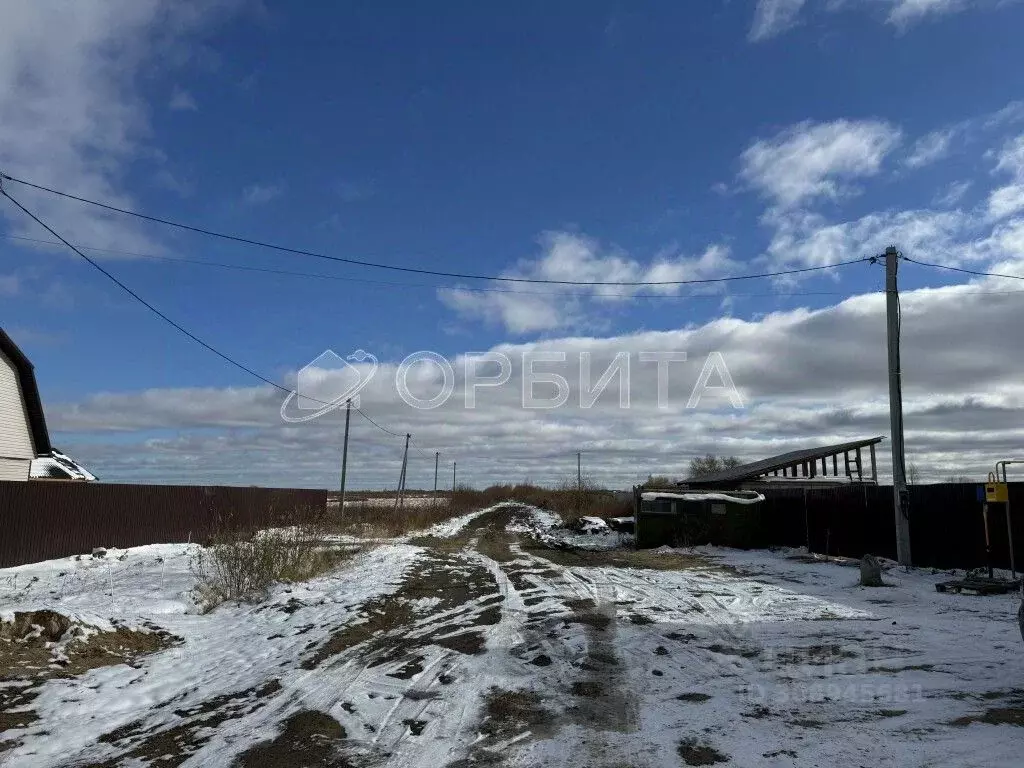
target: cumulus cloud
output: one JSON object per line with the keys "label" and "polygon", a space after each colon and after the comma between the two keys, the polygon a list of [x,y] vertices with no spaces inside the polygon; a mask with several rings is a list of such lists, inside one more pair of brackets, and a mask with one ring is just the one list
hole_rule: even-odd
{"label": "cumulus cloud", "polygon": [[964,259],[964,239],[972,224],[970,216],[960,211],[920,209],[874,212],[850,221],[831,222],[821,215],[809,213],[789,214],[767,219],[774,227],[775,231],[767,250],[773,265],[781,267],[806,266],[826,266],[859,257],[875,255],[894,243],[908,253],[927,254],[930,260],[954,264]]}
{"label": "cumulus cloud", "polygon": [[[663,296],[678,295],[681,285],[560,287],[555,285],[496,282],[488,287],[495,292],[482,292],[466,287],[438,290],[438,296],[442,302],[465,318],[479,319],[502,326],[512,333],[523,334],[558,330],[593,322],[588,311],[598,305],[606,312],[614,304],[642,293]],[[501,276],[558,281],[602,282],[670,282],[722,276],[735,271],[737,264],[730,259],[728,248],[713,245],[696,257],[666,252],[646,263],[642,263],[620,250],[602,247],[596,240],[574,233],[551,232],[541,238],[542,255],[535,259],[522,261]]]}
{"label": "cumulus cloud", "polygon": [[805,0],[758,0],[751,28],[749,34],[749,39],[753,41],[761,41],[775,36],[791,28],[795,23],[801,9],[805,5]]}
{"label": "cumulus cloud", "polygon": [[[0,166],[12,175],[123,207],[134,207],[123,182],[132,164],[146,153],[149,134],[147,111],[136,86],[143,69],[171,59],[168,53],[188,46],[188,41],[233,5],[229,0],[204,4],[153,0],[78,0],[72,3],[1,0],[0,11],[0,113]],[[123,217],[12,185],[12,193],[68,238],[104,249],[152,252],[161,250],[142,226]],[[3,207],[16,235],[50,238],[35,225]]]}
{"label": "cumulus cloud", "polygon": [[880,120],[838,120],[824,123],[803,122],[786,129],[770,138],[757,140],[746,149],[741,157],[741,177],[778,206],[786,209],[819,198],[835,198],[853,188],[846,185],[854,179],[872,176],[878,173],[885,158],[899,142],[902,133],[897,127]]}
{"label": "cumulus cloud", "polygon": [[[451,359],[452,397],[438,410],[416,410],[399,399],[395,384],[396,362],[383,364],[361,394],[363,410],[399,434],[409,432],[426,457],[414,449],[410,457],[410,484],[430,487],[433,475],[433,450],[441,451],[443,463],[458,460],[460,476],[475,484],[523,479],[553,483],[575,470],[575,450],[585,450],[584,471],[609,485],[627,486],[651,473],[682,474],[691,456],[713,451],[751,460],[800,447],[888,433],[884,294],[857,295],[823,309],[776,312],[755,320],[724,318],[687,328],[602,337],[568,337],[493,347],[487,354],[508,356],[507,383],[499,387],[477,386],[498,375],[497,365],[468,364],[466,355]],[[46,405],[55,438],[108,480],[253,483],[334,487],[336,480],[343,414],[338,411],[306,424],[285,424],[280,417],[281,393],[262,387],[155,390],[97,395],[76,403]],[[1012,327],[1019,316],[1020,297],[995,280],[902,293],[907,456],[933,479],[964,472],[981,477],[996,459],[1011,453],[1024,437],[1017,415],[1024,402],[1024,336],[992,334],[991,328]],[[377,488],[395,484],[403,440],[386,435],[354,413],[349,471],[354,487]],[[747,407],[736,410],[722,391],[707,390],[695,409],[686,408],[710,354],[719,351]],[[536,373],[564,376],[566,404],[552,409],[522,407],[529,385],[529,359]],[[629,357],[629,408],[622,408],[619,376],[613,374],[591,408],[581,407],[585,394],[623,354]],[[426,400],[441,391],[445,378],[437,366],[428,366],[408,377],[414,395]],[[687,360],[668,363],[664,399],[659,403],[658,367],[650,355],[685,352]],[[539,380],[532,389],[539,402],[555,400],[559,387]],[[589,354],[588,375],[581,384],[581,356]],[[1020,270],[1024,253],[1008,266]],[[476,407],[465,407],[472,388]],[[883,474],[889,462],[883,445]],[[717,374],[707,383],[722,384]]]}

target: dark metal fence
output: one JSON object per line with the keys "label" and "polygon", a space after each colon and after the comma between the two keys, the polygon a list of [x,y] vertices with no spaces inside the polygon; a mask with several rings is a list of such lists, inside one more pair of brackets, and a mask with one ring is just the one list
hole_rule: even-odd
{"label": "dark metal fence", "polygon": [[[812,552],[855,557],[870,553],[895,559],[895,528],[892,486],[840,486],[814,489],[787,488],[769,489],[760,510],[757,540],[759,545],[807,546]],[[977,496],[979,484],[936,484],[910,487],[910,523],[912,559],[916,566],[942,568],[975,568],[987,565],[982,505]],[[1009,568],[1010,563],[1005,504],[989,504],[989,531],[994,567]],[[1010,483],[1009,488],[1016,562],[1019,569],[1024,563],[1024,483]]]}
{"label": "dark metal fence", "polygon": [[88,552],[97,547],[127,547],[147,544],[204,541],[215,531],[224,527],[263,527],[301,522],[326,513],[327,491],[310,489],[281,489],[246,487],[143,485],[45,481],[31,482],[0,482],[0,568]]}

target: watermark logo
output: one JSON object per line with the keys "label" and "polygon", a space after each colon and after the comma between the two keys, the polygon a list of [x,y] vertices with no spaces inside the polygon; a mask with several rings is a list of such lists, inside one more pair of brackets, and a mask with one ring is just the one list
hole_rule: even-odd
{"label": "watermark logo", "polygon": [[[354,407],[358,408],[360,404],[359,392],[367,386],[377,372],[379,365],[376,356],[358,348],[351,354],[343,358],[331,350],[327,350],[300,370],[297,375],[296,390],[289,393],[282,404],[280,411],[282,419],[289,423],[300,423],[313,420],[344,405],[347,400],[351,400]],[[314,411],[299,415],[288,413],[288,406],[294,400],[299,411]]]}
{"label": "watermark logo", "polygon": [[[676,376],[676,394],[680,394],[678,365],[688,361],[686,351],[620,351],[595,357],[591,351],[544,349],[513,353],[497,350],[462,354],[454,362],[436,352],[423,350],[408,355],[394,370],[395,391],[405,404],[417,410],[432,410],[444,406],[455,397],[466,410],[475,410],[482,399],[510,404],[508,389],[514,389],[515,404],[525,410],[551,410],[574,406],[584,411],[595,407],[601,398],[623,410],[630,410],[635,378],[642,381],[644,395],[657,393],[657,409],[670,409],[670,376]],[[296,391],[289,393],[281,407],[282,419],[292,423],[310,421],[342,406],[349,397],[358,408],[358,394],[376,374],[379,365],[376,357],[360,349],[343,359],[329,349],[299,371]],[[686,386],[685,409],[695,409],[708,401],[713,407],[727,404],[736,410],[746,407],[721,351],[707,353],[692,387]],[[313,411],[299,415],[286,413],[293,399],[299,411]]]}

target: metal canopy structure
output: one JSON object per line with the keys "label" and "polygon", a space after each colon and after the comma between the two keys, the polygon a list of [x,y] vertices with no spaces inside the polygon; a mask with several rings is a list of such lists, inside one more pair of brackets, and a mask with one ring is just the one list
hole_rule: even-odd
{"label": "metal canopy structure", "polygon": [[[884,438],[879,436],[860,440],[808,449],[794,451],[680,482],[676,485],[691,487],[731,484],[773,479],[820,480],[832,478],[855,482],[877,483],[877,472],[875,448]],[[868,449],[870,464],[869,470],[864,466],[862,451]]]}

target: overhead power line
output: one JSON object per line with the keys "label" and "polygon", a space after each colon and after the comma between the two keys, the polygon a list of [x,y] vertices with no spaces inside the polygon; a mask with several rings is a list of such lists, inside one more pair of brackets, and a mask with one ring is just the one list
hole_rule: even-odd
{"label": "overhead power line", "polygon": [[58,190],[1,173],[0,178],[51,194],[147,221],[237,243],[362,267],[457,279],[495,281],[499,282],[585,286],[666,286],[719,283],[777,277],[824,270],[868,261],[867,257],[838,262],[833,264],[812,266],[752,274],[681,280],[649,281],[581,281],[486,275],[442,271],[388,264],[328,255],[304,249],[274,244],[246,237],[224,233],[164,218],[141,213]]}
{"label": "overhead power line", "polygon": [[982,276],[1002,278],[1024,280],[1024,276],[989,272],[958,267],[934,263],[925,262],[903,256],[903,260],[922,266],[931,268],[948,270],[978,276]]}
{"label": "overhead power line", "polygon": [[[97,270],[132,298],[158,317],[191,340],[236,368],[284,393],[293,394],[292,390],[261,374],[211,345],[188,330],[153,305],[59,234],[52,228],[8,193],[1,185],[0,193],[31,219]],[[395,437],[403,436],[384,427],[375,421],[360,409],[355,408],[363,417],[380,430]],[[303,397],[321,405],[332,405],[335,403],[323,401],[304,395]]]}
{"label": "overhead power line", "polygon": [[401,438],[405,437],[405,433],[397,433],[381,425],[364,412],[364,411],[357,407],[353,409],[371,424],[383,432],[395,437]]}
{"label": "overhead power line", "polygon": [[[167,263],[210,267],[222,269],[322,280],[330,280],[393,287],[424,288],[434,290],[454,290],[478,293],[498,293],[520,295],[577,298],[609,298],[677,300],[702,299],[720,300],[727,297],[779,297],[840,296],[845,294],[838,291],[779,291],[761,292],[688,294],[616,292],[601,292],[597,294],[585,292],[528,290],[519,288],[504,288],[390,281],[330,274],[209,261],[189,258],[83,246],[79,244],[81,250],[113,254],[160,261]],[[7,240],[61,246],[60,241],[12,235],[4,235]]]}

